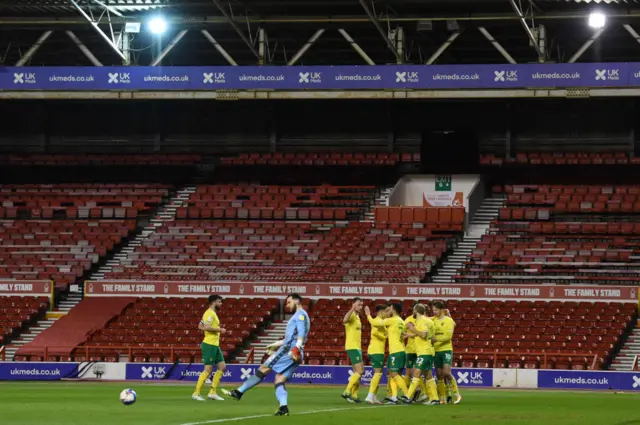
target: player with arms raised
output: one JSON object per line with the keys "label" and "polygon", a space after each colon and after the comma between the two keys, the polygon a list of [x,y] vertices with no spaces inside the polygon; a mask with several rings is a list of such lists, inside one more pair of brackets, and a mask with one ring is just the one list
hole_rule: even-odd
{"label": "player with arms raised", "polygon": [[417,357],[412,380],[407,397],[411,400],[417,389],[425,384],[422,375],[426,380],[426,388],[422,391],[428,396],[428,400],[423,404],[435,405],[439,405],[438,395],[435,382],[432,373],[433,361],[435,352],[430,339],[434,336],[435,328],[433,321],[426,315],[428,311],[426,306],[422,304],[418,304],[414,306],[414,313],[416,316],[416,325],[409,324],[407,333],[414,335]]}
{"label": "player with arms raised", "polygon": [[298,294],[289,294],[285,300],[286,308],[293,313],[287,324],[285,338],[267,347],[271,355],[261,367],[246,381],[237,389],[229,391],[225,390],[222,392],[239,401],[245,393],[263,381],[272,370],[276,372],[275,383],[275,393],[280,405],[279,409],[275,412],[275,416],[289,416],[288,401],[288,393],[285,386],[286,381],[290,379],[297,368],[302,362],[304,346],[310,329],[310,321],[307,313],[302,306],[302,297]]}
{"label": "player with arms raised", "polygon": [[210,295],[208,298],[209,307],[204,314],[197,328],[204,332],[204,338],[201,347],[202,357],[204,365],[204,370],[200,375],[194,392],[192,396],[192,400],[204,401],[200,394],[202,388],[207,378],[212,374],[214,364],[216,367],[216,372],[212,380],[212,386],[208,395],[208,399],[221,401],[225,400],[217,394],[217,388],[226,369],[226,366],[221,349],[219,348],[220,340],[220,335],[226,333],[225,329],[221,327],[217,312],[222,307],[222,297],[218,295]]}
{"label": "player with arms raised", "polygon": [[377,398],[377,393],[382,376],[384,366],[385,354],[385,348],[387,336],[383,321],[387,307],[386,305],[378,305],[376,308],[376,318],[372,317],[369,307],[365,307],[365,313],[371,326],[371,336],[368,348],[368,357],[374,370],[374,374],[369,387],[369,392],[365,401],[369,404],[382,404]]}
{"label": "player with arms raised", "polygon": [[363,359],[362,354],[361,335],[362,325],[359,315],[362,311],[363,307],[363,300],[357,297],[353,301],[351,309],[344,316],[343,321],[345,328],[345,349],[353,369],[353,373],[349,380],[348,384],[342,395],[343,398],[352,403],[360,403],[358,392],[360,385],[360,381],[361,377],[364,373]]}
{"label": "player with arms raised", "polygon": [[442,404],[447,403],[446,396],[447,389],[445,385],[445,379],[448,383],[448,385],[454,399],[452,404],[458,404],[463,400],[459,393],[456,381],[452,374],[451,370],[453,357],[453,349],[452,340],[455,327],[455,323],[452,318],[448,316],[443,302],[437,301],[433,303],[435,334],[432,340],[435,351],[435,364],[438,381],[437,389]]}

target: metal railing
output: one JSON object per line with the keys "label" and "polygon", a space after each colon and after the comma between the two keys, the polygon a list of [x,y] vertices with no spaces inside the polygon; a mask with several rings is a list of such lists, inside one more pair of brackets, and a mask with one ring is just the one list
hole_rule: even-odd
{"label": "metal railing", "polygon": [[2,361],[6,361],[6,349],[4,345],[2,346],[0,346],[0,360]]}

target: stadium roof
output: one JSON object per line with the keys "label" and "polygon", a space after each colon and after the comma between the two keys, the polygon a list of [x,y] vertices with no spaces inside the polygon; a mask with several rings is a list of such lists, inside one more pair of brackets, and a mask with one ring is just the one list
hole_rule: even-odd
{"label": "stadium roof", "polygon": [[[0,61],[6,65],[13,65],[22,60],[24,65],[90,65],[96,61],[107,66],[123,63],[122,53],[128,49],[119,42],[124,38],[129,42],[128,58],[132,64],[147,65],[160,55],[164,65],[227,65],[230,59],[240,65],[287,64],[311,38],[312,44],[294,63],[306,65],[331,64],[352,64],[425,63],[431,58],[436,64],[503,63],[508,60],[505,52],[517,63],[545,61],[562,62],[570,60],[589,40],[594,38],[576,61],[634,61],[640,52],[640,4],[635,0],[299,0],[112,0],[0,0]],[[169,21],[168,32],[161,39],[145,30],[144,25],[153,16],[161,16]],[[601,32],[588,28],[587,15],[596,9],[608,15],[607,26]],[[119,34],[125,22],[141,22],[144,26],[140,33],[120,38]],[[348,38],[352,39],[365,55],[358,53]],[[85,46],[95,59],[82,52]],[[27,54],[35,46],[39,46],[33,54]],[[489,42],[494,38],[499,47]]]}

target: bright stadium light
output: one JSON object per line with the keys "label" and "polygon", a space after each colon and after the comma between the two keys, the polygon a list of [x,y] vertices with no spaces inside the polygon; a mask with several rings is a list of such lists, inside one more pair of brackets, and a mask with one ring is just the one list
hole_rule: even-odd
{"label": "bright stadium light", "polygon": [[606,22],[606,16],[602,13],[596,12],[589,14],[588,22],[589,26],[595,29],[599,29],[604,27]]}
{"label": "bright stadium light", "polygon": [[162,34],[166,31],[167,27],[167,24],[165,20],[161,17],[156,17],[151,19],[148,23],[148,27],[150,31],[154,34]]}

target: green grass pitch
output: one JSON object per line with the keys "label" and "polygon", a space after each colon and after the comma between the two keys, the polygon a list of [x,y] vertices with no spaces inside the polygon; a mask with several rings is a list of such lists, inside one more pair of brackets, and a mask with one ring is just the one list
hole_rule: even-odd
{"label": "green grass pitch", "polygon": [[[239,403],[234,400],[197,402],[190,399],[192,386],[167,384],[59,382],[55,383],[0,383],[0,424],[15,425],[172,425],[242,424],[261,425],[286,423],[300,425],[310,424],[325,425],[406,425],[431,424],[443,425],[466,424],[516,425],[640,425],[640,394],[622,394],[587,392],[492,390],[463,390],[463,403],[459,405],[433,406],[414,405],[408,406],[380,406],[350,405],[340,398],[342,388],[289,386],[290,417],[272,417],[277,407],[272,386],[263,385],[251,391]],[[138,394],[138,401],[132,406],[124,406],[119,401],[120,390],[131,386]]]}

